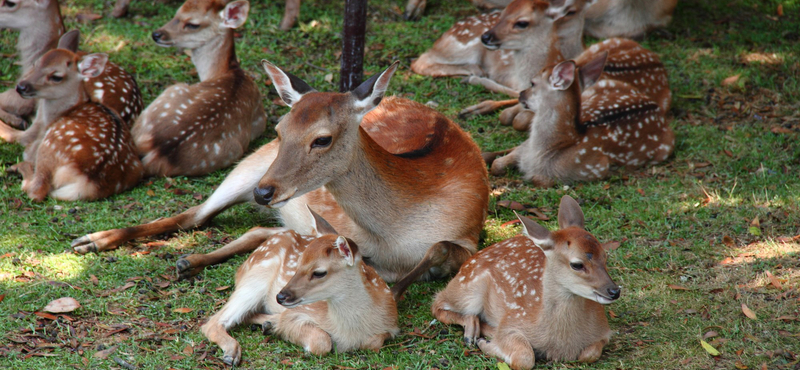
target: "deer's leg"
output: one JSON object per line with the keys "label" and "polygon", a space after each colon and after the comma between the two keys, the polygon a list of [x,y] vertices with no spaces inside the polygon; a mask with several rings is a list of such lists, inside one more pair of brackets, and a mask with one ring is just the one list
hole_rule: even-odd
{"label": "deer's leg", "polygon": [[490,170],[491,174],[495,176],[501,176],[505,174],[507,167],[516,165],[517,161],[517,147],[512,150],[511,152],[504,156],[496,159],[492,162]]}
{"label": "deer's leg", "polygon": [[492,163],[500,156],[504,156],[512,152],[513,148],[512,149],[502,150],[503,151],[489,152],[482,152],[481,154],[483,159],[487,166],[491,166]]}
{"label": "deer's leg", "polygon": [[420,18],[426,7],[426,0],[408,0],[405,10],[404,15],[403,14],[405,20],[416,20]]}
{"label": "deer's leg", "polygon": [[36,202],[41,202],[46,198],[51,189],[52,172],[46,168],[38,168],[34,169],[33,165],[29,162],[21,162],[12,168],[23,176],[22,186],[22,190],[26,192],[31,199]]}
{"label": "deer's leg", "polygon": [[129,6],[131,0],[117,0],[117,1],[111,13],[114,18],[119,18],[123,17],[127,14]]}
{"label": "deer's leg", "polygon": [[225,179],[205,202],[173,217],[158,220],[145,224],[126,228],[109,230],[88,234],[73,241],[72,246],[76,253],[83,254],[90,252],[97,252],[114,248],[131,239],[194,228],[204,224],[223,211],[234,205],[253,200],[252,192],[260,179],[269,167],[277,154],[278,142],[276,140],[265,145],[243,160]]}
{"label": "deer's leg", "polygon": [[383,346],[384,342],[392,337],[392,334],[388,333],[384,333],[382,334],[376,335],[372,337],[365,343],[361,347],[361,349],[374,350],[372,351],[378,352]]}
{"label": "deer's leg", "polygon": [[216,250],[206,254],[189,254],[179,259],[176,263],[177,272],[180,278],[187,278],[196,275],[208,266],[221,263],[235,256],[251,252],[260,246],[269,237],[279,232],[288,230],[280,227],[274,228],[256,227],[251,229],[239,238],[232,242]]}
{"label": "deer's leg", "polygon": [[523,110],[515,116],[512,122],[512,126],[515,130],[520,131],[528,131],[533,120],[535,113],[531,111],[527,110]]}
{"label": "deer's leg", "polygon": [[[396,302],[400,299],[405,291],[413,282],[418,280],[425,275],[429,273],[438,277],[448,276],[456,272],[464,261],[472,255],[472,253],[460,245],[447,241],[442,241],[433,245],[426,253],[422,260],[407,274],[402,279],[392,286],[391,290]],[[430,270],[437,270],[435,273]]]}
{"label": "deer's leg", "polygon": [[502,85],[495,81],[485,77],[473,76],[468,76],[463,79],[463,83],[464,82],[475,85],[480,85],[489,90],[495,92],[504,94],[514,98],[519,98],[519,91],[514,90],[506,86]]}
{"label": "deer's leg", "polygon": [[481,351],[488,355],[496,357],[506,362],[513,369],[531,369],[535,364],[535,354],[528,340],[521,333],[499,330],[498,334],[491,342],[482,338],[477,340],[477,344]]}
{"label": "deer's leg", "polygon": [[578,358],[578,361],[583,362],[591,363],[597,361],[601,355],[603,349],[608,342],[608,339],[604,338],[600,340],[583,349]]}
{"label": "deer's leg", "polygon": [[482,102],[478,104],[467,107],[463,109],[459,112],[459,116],[462,117],[472,115],[477,115],[488,114],[500,109],[514,104],[519,105],[517,99],[510,99],[508,100],[497,101],[487,100]]}
{"label": "deer's leg", "polygon": [[476,341],[481,335],[481,323],[478,316],[464,314],[448,309],[448,305],[437,297],[432,307],[432,312],[435,318],[441,322],[450,325],[454,324],[462,326],[464,329],[464,334],[463,338],[466,345],[471,346],[475,345]]}
{"label": "deer's leg", "polygon": [[255,317],[264,317],[268,315],[257,313],[261,308],[263,300],[268,292],[270,286],[258,280],[258,275],[245,275],[236,284],[236,289],[221,310],[214,314],[201,328],[204,335],[212,342],[217,344],[223,350],[223,361],[229,365],[237,365],[241,358],[241,348],[237,341],[229,335],[228,330],[243,322],[252,322]]}
{"label": "deer's leg", "polygon": [[[448,55],[439,55],[436,51],[432,50],[425,53],[412,62],[411,67],[414,72],[418,74],[436,77],[449,76],[482,76],[483,72],[478,65],[466,63],[460,64],[442,62],[442,60],[447,61],[453,59]],[[464,52],[470,52],[468,49]]]}
{"label": "deer's leg", "polygon": [[24,130],[27,124],[27,123],[22,117],[30,115],[34,113],[36,106],[36,99],[24,99],[13,88],[0,93],[0,119],[16,129]]}
{"label": "deer's leg", "polygon": [[5,122],[14,122],[8,119],[14,117],[5,112],[0,110],[0,138],[9,143],[14,143],[19,142],[19,138],[23,135],[24,131],[19,130],[12,127],[13,123],[9,124]]}
{"label": "deer's leg", "polygon": [[278,315],[270,315],[270,317],[264,324],[266,330],[272,330],[284,339],[288,341],[301,346],[307,351],[317,355],[323,355],[329,353],[332,349],[332,341],[330,335],[312,323],[312,321],[307,314],[293,310],[288,310]]}
{"label": "deer's leg", "polygon": [[280,29],[284,31],[291,29],[296,22],[299,15],[300,9],[300,0],[286,0],[285,11],[282,19],[280,25]]}

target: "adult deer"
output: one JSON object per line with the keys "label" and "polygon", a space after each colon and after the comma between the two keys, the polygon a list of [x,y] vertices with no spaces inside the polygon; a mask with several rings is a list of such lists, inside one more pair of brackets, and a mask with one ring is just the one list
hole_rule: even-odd
{"label": "adult deer", "polygon": [[[663,161],[670,155],[674,147],[674,135],[664,118],[664,114],[656,103],[633,87],[621,81],[609,80],[598,80],[605,61],[605,54],[601,54],[581,68],[576,67],[575,61],[567,61],[546,68],[531,80],[531,87],[520,94],[520,102],[529,110],[535,113],[527,140],[504,157],[495,159],[491,167],[492,174],[501,175],[509,165],[516,164],[523,173],[525,178],[540,186],[551,186],[555,180],[569,181],[586,181],[604,178],[609,172],[611,166],[634,168]],[[593,90],[582,93],[587,88]]]}
{"label": "adult deer", "polygon": [[222,0],[187,0],[180,8],[172,20],[152,34],[153,40],[160,46],[190,49],[201,82],[191,85],[180,83],[169,87],[144,110],[132,132],[135,144],[144,164],[147,175],[162,176],[200,176],[226,167],[239,160],[248,148],[250,142],[262,134],[266,125],[266,119],[258,89],[252,80],[240,66],[235,54],[233,29],[243,26],[249,10],[249,2],[241,0],[228,3]]}
{"label": "adult deer", "polygon": [[138,182],[142,174],[142,167],[132,148],[128,129],[115,112],[100,104],[91,101],[82,79],[96,77],[102,73],[107,61],[107,54],[91,54],[82,58],[69,50],[55,49],[43,55],[34,68],[18,84],[16,90],[24,98],[35,98],[40,100],[37,117],[47,129],[37,150],[34,162],[24,161],[11,168],[21,173],[23,178],[22,188],[35,201],[42,201],[48,194],[53,198],[65,200],[89,200],[103,198],[130,188]]}
{"label": "adult deer", "polygon": [[[21,72],[20,76],[26,76],[34,67],[34,63],[48,51],[58,47],[77,52],[78,44],[78,31],[72,31],[66,34],[57,0],[0,0],[0,28],[20,31],[16,47],[20,58]],[[132,76],[115,64],[107,63],[102,75],[86,79],[84,83],[91,99],[116,111],[128,125],[132,124],[143,108],[142,98],[138,86]],[[17,142],[26,147],[40,139],[45,129],[35,118],[26,131],[17,130],[26,127],[25,118],[32,115],[36,109],[36,99],[23,99],[13,88],[0,93],[0,138],[8,142]],[[31,148],[27,153],[36,152],[35,148]]]}
{"label": "adult deer", "polygon": [[459,272],[436,297],[432,307],[433,315],[444,324],[457,324],[464,327],[464,340],[469,345],[476,344],[485,353],[507,362],[513,369],[531,369],[535,363],[535,352],[550,360],[595,362],[612,335],[602,305],[614,302],[620,295],[620,287],[613,282],[606,270],[606,253],[595,237],[584,229],[584,214],[576,201],[567,195],[561,199],[558,218],[559,230],[552,232],[528,218],[518,216],[522,223],[524,236],[519,236],[500,242],[480,251],[464,264]]}
{"label": "adult deer", "polygon": [[598,0],[587,10],[585,32],[594,37],[600,38],[621,37],[638,39],[642,38],[646,32],[655,28],[664,27],[671,21],[672,14],[677,4],[677,0]]}
{"label": "adult deer", "polygon": [[[267,63],[266,68],[281,97],[293,110],[278,124],[279,139],[262,147],[239,164],[206,202],[176,216],[129,228],[98,232],[76,239],[72,245],[78,253],[108,249],[134,238],[200,226],[230,206],[253,199],[253,189],[262,184],[256,192],[256,201],[275,207],[285,226],[302,234],[309,234],[311,221],[305,209],[307,204],[316,210],[342,234],[350,236],[361,248],[361,252],[384,280],[393,282],[408,273],[432,248],[450,255],[445,265],[434,270],[434,276],[445,275],[456,270],[462,261],[475,251],[488,205],[488,180],[478,147],[460,128],[440,113],[423,105],[400,98],[382,98],[396,65],[366,81],[350,94],[318,93],[300,80]],[[192,275],[208,265],[220,262],[237,253],[249,253],[273,233],[258,228],[225,247],[207,255],[192,255],[178,261],[178,269],[184,275]]]}
{"label": "adult deer", "polygon": [[239,323],[247,322],[261,325],[265,332],[271,331],[315,354],[321,355],[329,352],[335,347],[338,353],[356,349],[380,349],[384,341],[398,333],[396,303],[392,292],[371,266],[365,265],[355,243],[341,236],[320,216],[312,212],[314,220],[313,235],[303,236],[292,230],[278,231],[261,244],[238,269],[236,275],[236,289],[224,307],[210,318],[201,328],[206,338],[222,347],[224,363],[237,366],[241,358],[241,346],[227,331]]}

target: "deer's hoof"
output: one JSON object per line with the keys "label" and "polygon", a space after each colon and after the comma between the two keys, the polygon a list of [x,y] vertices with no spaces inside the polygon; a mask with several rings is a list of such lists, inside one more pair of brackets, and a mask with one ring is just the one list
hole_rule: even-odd
{"label": "deer's hoof", "polygon": [[79,254],[96,253],[98,249],[97,245],[86,235],[76,239],[71,242],[71,246],[75,253]]}
{"label": "deer's hoof", "polygon": [[270,321],[264,321],[266,322],[262,323],[262,333],[265,335],[269,335],[273,333],[274,328],[274,324]]}

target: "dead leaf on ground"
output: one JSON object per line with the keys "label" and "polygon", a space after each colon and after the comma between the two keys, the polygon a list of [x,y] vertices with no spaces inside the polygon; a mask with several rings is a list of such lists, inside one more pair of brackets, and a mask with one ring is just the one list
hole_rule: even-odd
{"label": "dead leaf on ground", "polygon": [[42,312],[37,312],[39,311],[33,313],[39,317],[51,320],[56,320],[57,318],[56,316],[48,313]]}
{"label": "dead leaf on ground", "polygon": [[501,227],[507,227],[512,225],[517,224],[521,222],[519,219],[513,219],[515,220],[508,221],[502,224],[501,223]]}
{"label": "dead leaf on ground", "polygon": [[749,368],[745,365],[739,360],[738,359],[735,363],[735,367],[738,369],[743,369],[741,370],[747,369]]}
{"label": "dead leaf on ground", "polygon": [[741,75],[742,74],[738,74],[726,78],[722,81],[721,85],[724,86],[728,86],[736,83],[739,79]]}
{"label": "dead leaf on ground", "polygon": [[776,318],[775,320],[792,321],[798,320],[798,318],[790,316],[784,315]]}
{"label": "dead leaf on ground", "polygon": [[179,308],[173,309],[173,312],[180,313],[188,313],[194,310],[191,308],[185,307],[181,307],[183,308]]}
{"label": "dead leaf on ground", "polygon": [[194,351],[191,345],[187,345],[182,351],[182,353],[188,356],[191,356],[194,352]]}
{"label": "dead leaf on ground", "polygon": [[701,345],[706,352],[715,357],[720,355],[720,352],[704,340],[700,340]]}
{"label": "dead leaf on ground", "polygon": [[712,330],[713,331],[709,331],[703,335],[703,340],[711,338],[718,336],[718,334],[717,332]]}
{"label": "dead leaf on ground", "polygon": [[781,283],[778,278],[775,277],[770,271],[766,271],[766,274],[771,283],[775,288],[779,290],[783,290],[783,288]]}
{"label": "dead leaf on ground", "polygon": [[71,312],[76,309],[81,307],[80,303],[75,299],[71,297],[63,297],[52,301],[46,305],[43,309],[44,312],[59,313]]}
{"label": "dead leaf on ground", "polygon": [[216,287],[215,290],[217,291],[223,291],[231,287],[228,285],[224,286]]}
{"label": "dead leaf on ground", "polygon": [[602,244],[603,249],[607,251],[611,251],[616,249],[619,247],[621,243],[618,241],[612,241]]}
{"label": "dead leaf on ground", "polygon": [[76,19],[80,22],[84,23],[88,23],[99,19],[103,16],[98,14],[92,13],[79,13],[76,17]]}
{"label": "dead leaf on ground", "polygon": [[532,214],[538,219],[544,221],[550,220],[550,218],[536,208],[529,208],[525,210]]}
{"label": "dead leaf on ground", "polygon": [[525,209],[525,207],[520,203],[515,201],[507,200],[497,201],[497,205],[501,207],[506,208],[517,211],[521,211]]}
{"label": "dead leaf on ground", "polygon": [[744,314],[746,316],[751,319],[756,320],[757,320],[757,316],[756,315],[747,305],[743,303],[741,307],[742,307],[742,311]]}
{"label": "dead leaf on ground", "polygon": [[95,286],[99,284],[99,280],[94,274],[90,275],[90,282]]}
{"label": "dead leaf on ground", "polygon": [[93,357],[96,358],[105,360],[111,354],[117,349],[117,346],[113,346],[107,349],[94,353]]}
{"label": "dead leaf on ground", "polygon": [[0,302],[2,302],[4,300],[5,296],[5,294],[1,294],[0,297]]}
{"label": "dead leaf on ground", "polygon": [[735,246],[735,242],[733,238],[727,235],[724,235],[722,239],[723,244],[724,244],[729,247],[733,247]]}

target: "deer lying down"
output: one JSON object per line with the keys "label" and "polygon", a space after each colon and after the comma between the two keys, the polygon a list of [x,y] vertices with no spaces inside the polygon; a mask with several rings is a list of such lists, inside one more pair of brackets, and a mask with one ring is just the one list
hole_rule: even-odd
{"label": "deer lying down", "polygon": [[637,39],[643,38],[646,32],[659,27],[666,27],[671,20],[673,12],[677,4],[677,0],[596,0],[596,3],[589,8],[586,17],[585,33],[597,38],[623,37]]}
{"label": "deer lying down", "polygon": [[24,161],[11,168],[23,174],[22,189],[35,201],[42,201],[48,194],[54,198],[65,200],[90,200],[103,198],[130,188],[138,182],[142,174],[142,166],[131,145],[128,129],[115,112],[97,103],[90,101],[83,83],[84,78],[97,77],[104,69],[107,59],[106,54],[91,54],[81,58],[70,50],[56,49],[48,52],[38,62],[36,68],[27,74],[18,84],[16,90],[23,98],[39,98],[38,115],[47,129],[37,150],[35,162]]}
{"label": "deer lying down", "polygon": [[[78,45],[78,31],[65,32],[59,5],[57,0],[0,0],[0,28],[20,31],[16,46],[20,58],[21,72],[20,77],[27,75],[34,67],[34,63],[47,52],[58,47],[76,52]],[[142,98],[138,86],[131,75],[113,63],[107,63],[102,74],[83,81],[91,99],[116,111],[130,127],[143,108]],[[35,118],[26,131],[15,130],[25,126],[24,118],[34,114],[36,109],[36,99],[24,99],[13,88],[0,93],[0,121],[0,138],[8,142],[17,142],[26,147],[40,138],[46,129]],[[35,147],[25,153],[35,152]],[[26,160],[35,160],[26,156]]]}
{"label": "deer lying down", "polygon": [[241,0],[228,3],[222,0],[186,0],[172,20],[151,35],[159,46],[192,49],[192,60],[198,72],[201,82],[191,85],[180,83],[169,87],[145,109],[133,129],[132,134],[148,176],[200,176],[236,163],[247,150],[250,142],[262,134],[266,126],[266,119],[259,91],[252,80],[240,66],[235,54],[233,29],[243,26],[248,14],[249,2]]}
{"label": "deer lying down", "polygon": [[375,270],[364,263],[356,245],[352,241],[341,236],[320,216],[312,212],[315,223],[313,236],[303,236],[291,230],[277,231],[254,251],[236,272],[236,289],[227,303],[200,328],[209,340],[219,345],[223,351],[223,361],[230,365],[237,365],[241,358],[241,346],[226,332],[232,327],[243,322],[261,324],[265,332],[273,332],[286,340],[302,346],[307,351],[317,355],[326,354],[334,348],[339,352],[361,349],[379,350],[385,340],[398,334],[396,304],[391,291]]}
{"label": "deer lying down", "polygon": [[[664,114],[655,102],[626,83],[613,80],[598,80],[607,54],[603,53],[581,68],[577,68],[574,61],[566,61],[547,68],[531,80],[531,87],[521,93],[520,102],[535,114],[531,124],[529,138],[505,157],[495,159],[491,166],[492,174],[502,175],[508,165],[516,164],[523,173],[525,178],[540,186],[551,187],[555,180],[568,181],[586,181],[604,178],[612,165],[634,168],[663,161],[668,158],[674,147],[674,135],[664,118]],[[582,91],[588,88],[593,90],[582,95]]]}
{"label": "deer lying down", "polygon": [[558,218],[559,230],[552,232],[528,218],[518,216],[522,223],[524,236],[517,236],[483,249],[466,262],[444,290],[436,296],[432,308],[433,315],[443,323],[464,326],[464,340],[468,345],[475,344],[485,353],[506,362],[514,369],[530,369],[535,365],[536,353],[547,360],[595,362],[612,335],[602,305],[614,302],[620,295],[620,289],[609,276],[606,270],[606,253],[595,237],[584,229],[584,216],[577,202],[569,196],[564,196],[561,201]]}

